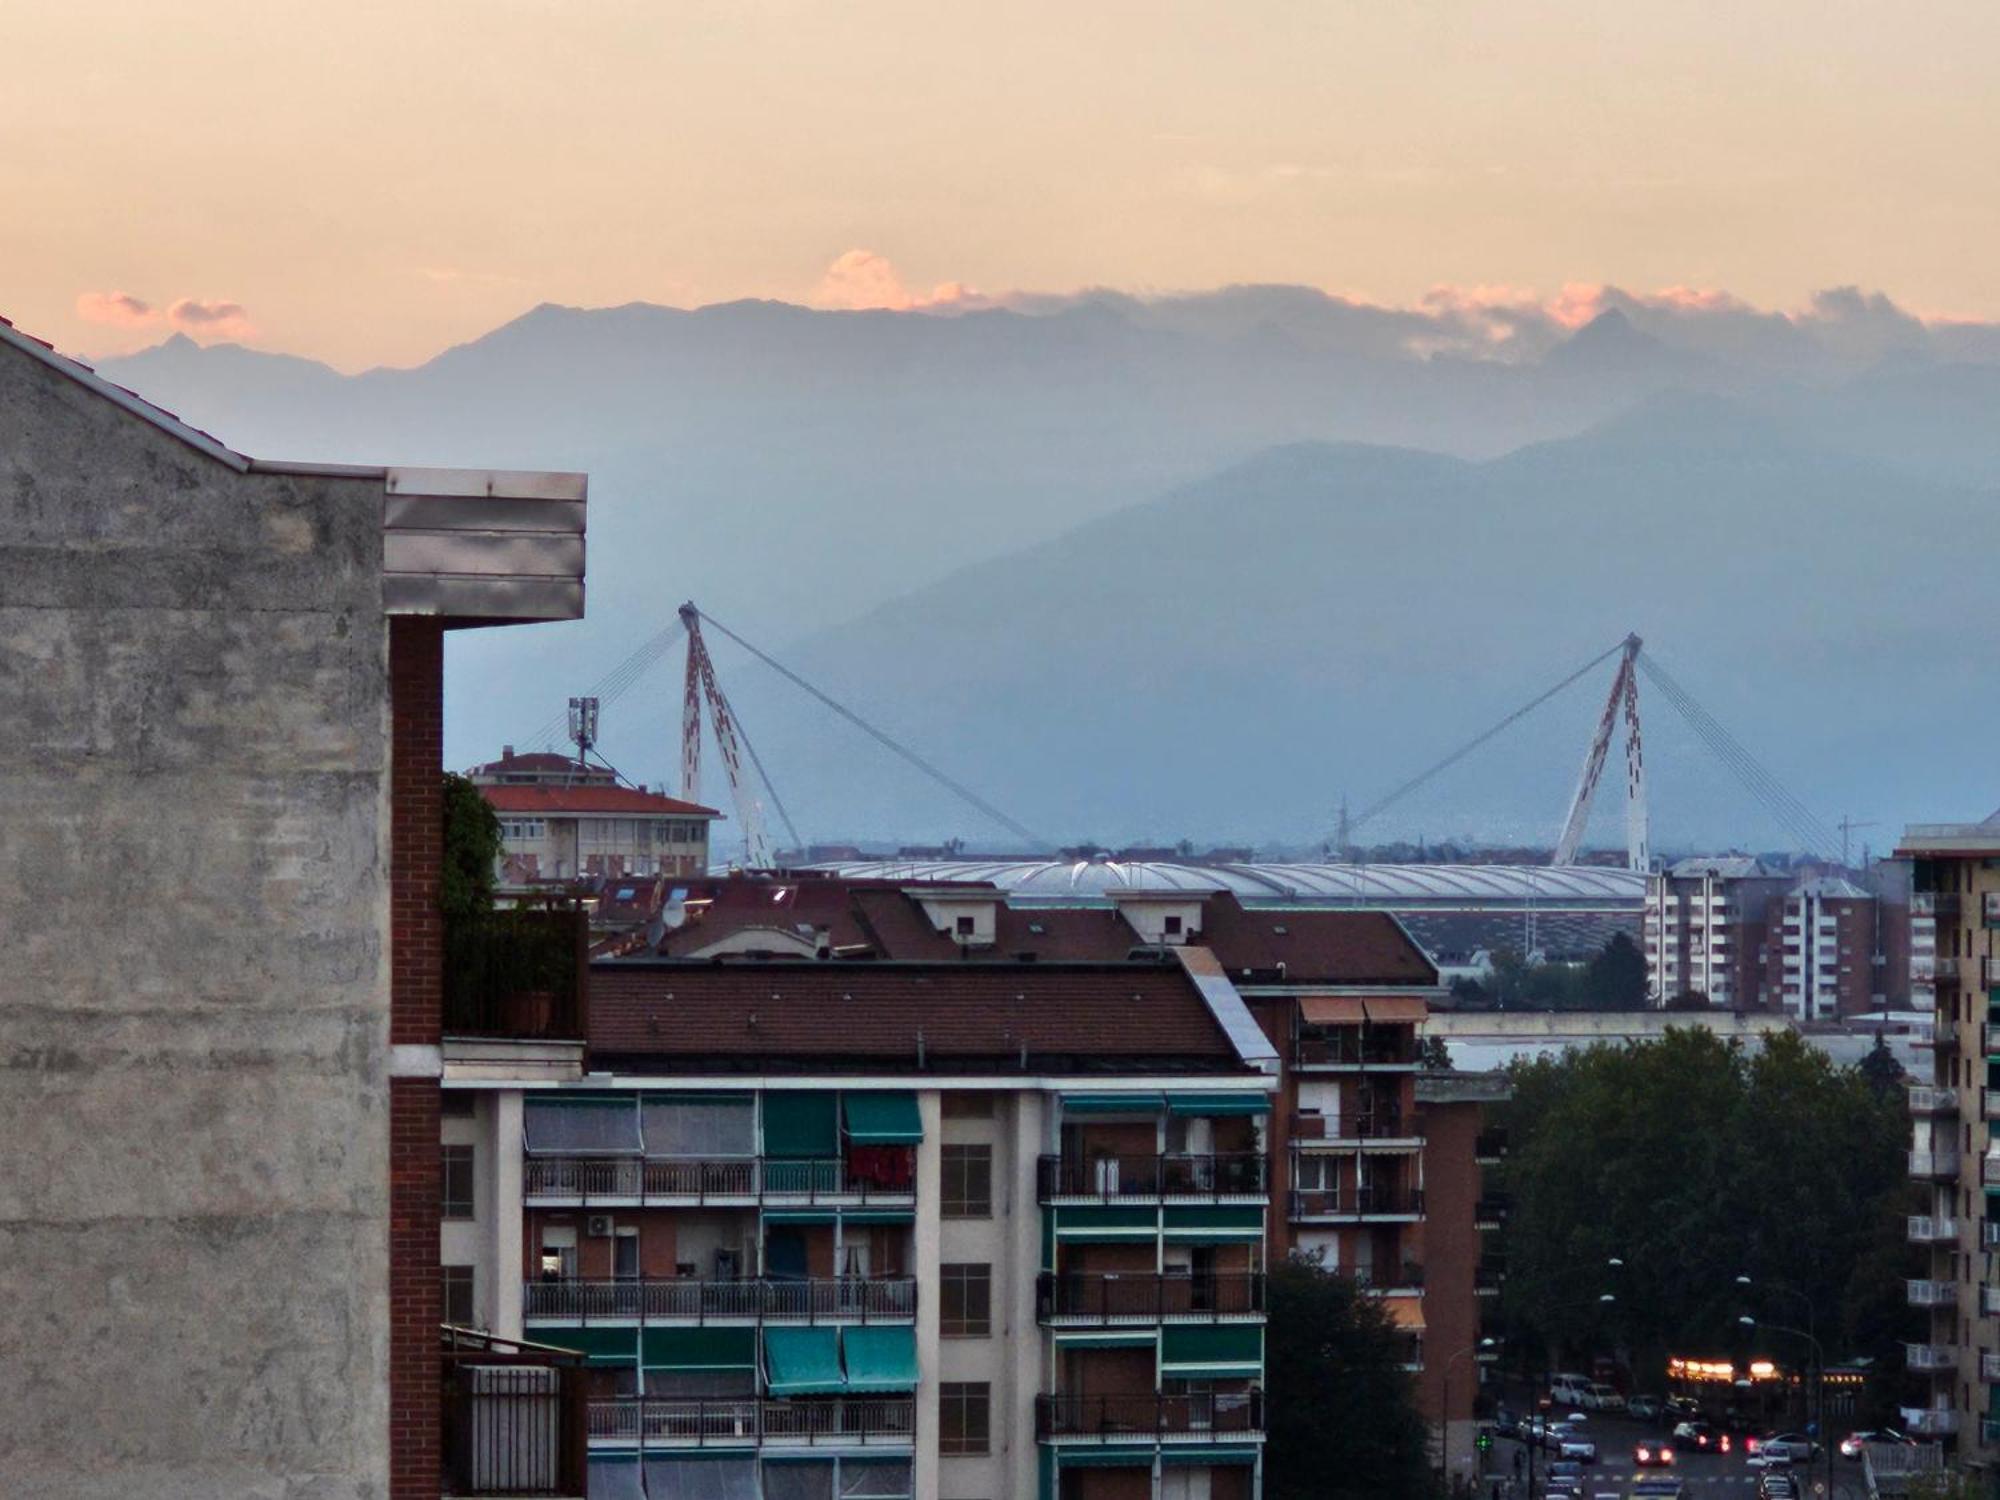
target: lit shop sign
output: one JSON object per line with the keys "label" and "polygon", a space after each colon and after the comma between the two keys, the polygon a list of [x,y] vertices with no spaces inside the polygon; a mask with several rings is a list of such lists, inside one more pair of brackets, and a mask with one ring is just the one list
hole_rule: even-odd
{"label": "lit shop sign", "polygon": [[[1670,1358],[1668,1362],[1668,1378],[1695,1383],[1734,1384],[1738,1377],[1736,1366],[1731,1362]],[[1750,1363],[1746,1372],[1747,1379],[1754,1382],[1772,1381],[1781,1377],[1773,1361],[1757,1360]]]}

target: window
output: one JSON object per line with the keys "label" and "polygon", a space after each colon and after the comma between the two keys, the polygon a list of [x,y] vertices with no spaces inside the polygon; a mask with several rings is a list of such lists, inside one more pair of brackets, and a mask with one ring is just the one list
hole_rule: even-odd
{"label": "window", "polygon": [[467,1265],[443,1265],[441,1270],[443,1321],[452,1326],[466,1328],[475,1326],[474,1293],[474,1267]]}
{"label": "window", "polygon": [[991,1298],[991,1265],[984,1263],[945,1263],[940,1268],[940,1335],[944,1337],[988,1337],[991,1332],[990,1302]]}
{"label": "window", "polygon": [[448,1090],[441,1090],[440,1109],[441,1118],[466,1118],[475,1115],[476,1095],[468,1090]]}
{"label": "window", "polygon": [[992,1147],[981,1144],[947,1144],[941,1147],[941,1214],[945,1219],[984,1219],[992,1217]]}
{"label": "window", "polygon": [[990,1384],[986,1382],[942,1382],[939,1388],[939,1453],[948,1456],[982,1455],[990,1451]]}
{"label": "window", "polygon": [[474,1147],[467,1145],[447,1145],[442,1148],[442,1217],[446,1219],[470,1219],[475,1217],[474,1178]]}
{"label": "window", "polygon": [[1183,921],[1179,915],[1169,915],[1164,918],[1164,932],[1169,935],[1179,935],[1182,931]]}
{"label": "window", "polygon": [[955,930],[958,936],[974,936],[976,924],[974,917],[967,915],[957,916],[955,923]]}

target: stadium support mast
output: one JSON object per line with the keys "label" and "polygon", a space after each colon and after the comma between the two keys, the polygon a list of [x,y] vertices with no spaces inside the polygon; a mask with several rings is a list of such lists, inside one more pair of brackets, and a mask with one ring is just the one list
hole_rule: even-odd
{"label": "stadium support mast", "polygon": [[1623,643],[1617,673],[1586,757],[1551,862],[1556,865],[1574,864],[1589,819],[1593,798],[1607,757],[1611,738],[1622,715],[1626,736],[1627,786],[1626,825],[1629,869],[1645,874],[1650,868],[1649,830],[1637,689],[1637,663],[1642,644],[1639,635],[1629,634]]}
{"label": "stadium support mast", "polygon": [[706,698],[717,746],[725,767],[744,834],[746,868],[768,869],[772,862],[768,840],[763,828],[762,808],[744,773],[741,737],[733,714],[720,688],[702,635],[700,613],[691,601],[680,607],[679,614],[686,631],[687,647],[683,705],[681,772],[681,795],[686,801],[700,802],[701,702]]}

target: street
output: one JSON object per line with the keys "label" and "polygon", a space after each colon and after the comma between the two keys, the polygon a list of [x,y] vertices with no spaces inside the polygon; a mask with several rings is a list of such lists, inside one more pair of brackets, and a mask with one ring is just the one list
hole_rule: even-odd
{"label": "street", "polygon": [[[1598,1446],[1599,1460],[1587,1467],[1586,1497],[1592,1488],[1625,1496],[1635,1474],[1675,1474],[1684,1482],[1690,1496],[1751,1496],[1762,1470],[1749,1466],[1748,1455],[1740,1451],[1727,1454],[1676,1451],[1680,1461],[1670,1470],[1636,1469],[1632,1450],[1641,1438],[1657,1441],[1664,1435],[1659,1427],[1608,1414],[1589,1414],[1581,1428]],[[1861,1466],[1834,1456],[1832,1500],[1864,1500],[1866,1492]],[[1500,1437],[1492,1450],[1485,1494],[1490,1492],[1491,1479],[1513,1476],[1516,1453],[1524,1450],[1517,1441]],[[1809,1471],[1803,1466],[1792,1466],[1803,1496],[1825,1496],[1826,1463],[1823,1457]],[[1534,1454],[1536,1496],[1541,1496],[1552,1454]],[[1524,1453],[1522,1472],[1527,1472]]]}

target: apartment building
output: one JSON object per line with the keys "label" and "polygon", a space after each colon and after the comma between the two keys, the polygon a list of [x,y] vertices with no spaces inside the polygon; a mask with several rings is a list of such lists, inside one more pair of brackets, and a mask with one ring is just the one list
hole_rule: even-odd
{"label": "apartment building", "polygon": [[442,1281],[459,1317],[503,1337],[577,1351],[588,1363],[588,1494],[741,1500],[1000,1500],[1250,1500],[1260,1492],[1268,1124],[1278,1058],[1211,957],[1195,950],[1098,962],[623,959],[591,966],[582,1041],[459,1037],[447,1042],[442,1156],[456,1192],[441,1230]]}
{"label": "apartment building", "polygon": [[508,745],[499,758],[466,772],[499,816],[503,841],[501,884],[512,889],[589,880],[610,882],[656,876],[694,877],[707,873],[710,855],[710,824],[721,815],[716,810],[640,787],[622,785],[612,770],[562,754],[542,752],[518,754]]}
{"label": "apartment building", "polygon": [[[0,850],[0,928],[10,957],[0,1125],[6,1133],[0,1463],[6,1493],[78,1500],[188,1500],[308,1492],[325,1500],[427,1500],[440,1492],[438,1278],[442,638],[448,628],[577,618],[582,608],[584,477],[281,463],[248,458],[0,322],[0,752],[10,804]],[[142,871],[150,893],[103,921],[108,892],[130,890]]]}
{"label": "apartment building", "polygon": [[1648,878],[1644,941],[1650,997],[1659,1005],[1689,991],[1705,997],[1711,1005],[1724,1008],[1754,1008],[1768,1004],[1766,939],[1768,908],[1792,884],[1792,877],[1745,856],[1687,858]]}
{"label": "apartment building", "polygon": [[1799,881],[1768,905],[1766,929],[1761,946],[1767,963],[1762,993],[1776,1006],[1801,1021],[1825,1021],[1858,1014],[1877,1008],[1879,995],[1886,999],[1877,934],[1883,908],[1873,893],[1839,876],[1814,876]]}
{"label": "apartment building", "polygon": [[1929,1339],[1906,1349],[1907,1365],[1933,1382],[1928,1404],[1902,1413],[1909,1432],[1945,1441],[1966,1465],[1990,1470],[2000,1464],[2000,1298],[1995,1256],[2000,1244],[2000,1222],[1990,1195],[2000,1191],[2000,1151],[1996,1151],[1991,1123],[2000,1112],[2000,903],[2000,813],[1977,824],[1914,825],[1906,830],[1897,853],[1912,862],[1912,909],[1931,924],[1932,950],[1911,962],[1924,968],[1936,996],[1932,1077],[1910,1090],[1913,1132],[1909,1171],[1932,1196],[1927,1213],[1909,1219],[1909,1239],[1930,1251],[1929,1274],[1908,1284],[1909,1302],[1931,1314]]}

